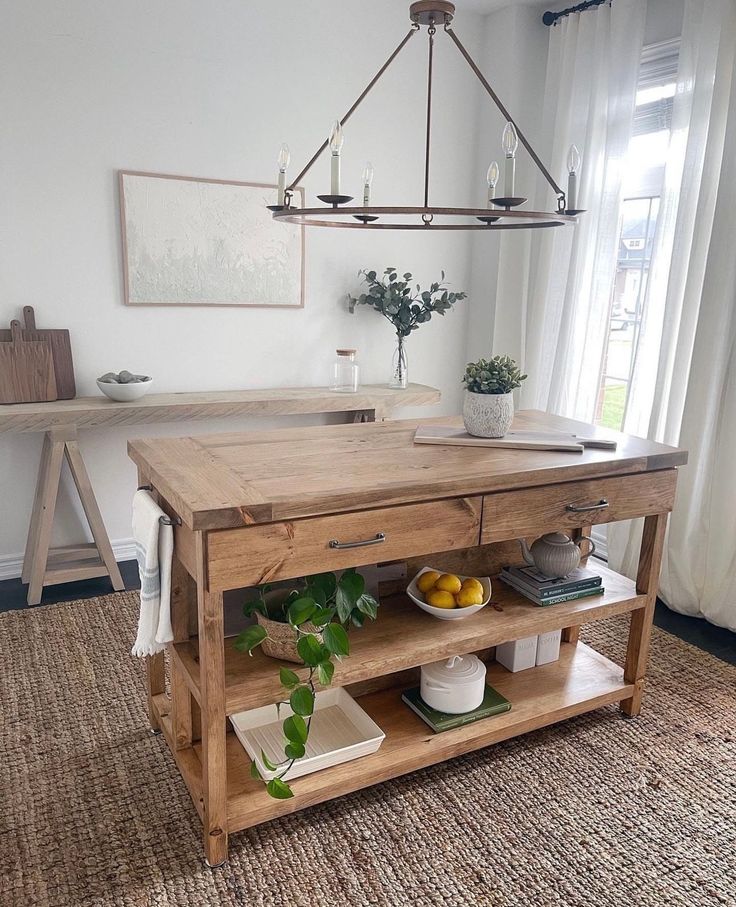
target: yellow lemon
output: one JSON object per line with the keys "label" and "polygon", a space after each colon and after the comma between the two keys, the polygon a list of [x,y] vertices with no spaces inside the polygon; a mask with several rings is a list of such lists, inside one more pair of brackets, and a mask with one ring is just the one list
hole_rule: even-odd
{"label": "yellow lemon", "polygon": [[454,608],[456,604],[453,595],[446,591],[436,590],[430,592],[426,597],[427,603],[434,607],[448,609]]}
{"label": "yellow lemon", "polygon": [[458,576],[451,574],[442,574],[436,582],[435,585],[436,589],[453,594],[457,594],[462,589],[462,583]]}
{"label": "yellow lemon", "polygon": [[455,596],[458,607],[466,607],[483,604],[484,595],[482,591],[479,591],[475,588],[464,588]]}
{"label": "yellow lemon", "polygon": [[416,583],[417,587],[422,593],[426,593],[433,589],[440,576],[440,573],[436,571],[427,571],[418,578]]}
{"label": "yellow lemon", "polygon": [[476,578],[468,578],[463,581],[462,586],[463,590],[469,589],[473,589],[478,591],[483,597],[484,593],[484,589],[482,583]]}

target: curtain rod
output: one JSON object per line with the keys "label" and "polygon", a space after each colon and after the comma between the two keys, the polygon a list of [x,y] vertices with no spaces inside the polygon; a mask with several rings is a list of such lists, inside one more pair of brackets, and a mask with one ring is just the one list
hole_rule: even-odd
{"label": "curtain rod", "polygon": [[611,2],[611,0],[583,0],[585,1],[558,12],[547,11],[543,13],[542,21],[545,26],[551,26],[556,25],[557,21],[573,13],[582,12],[588,9],[596,7],[606,2]]}

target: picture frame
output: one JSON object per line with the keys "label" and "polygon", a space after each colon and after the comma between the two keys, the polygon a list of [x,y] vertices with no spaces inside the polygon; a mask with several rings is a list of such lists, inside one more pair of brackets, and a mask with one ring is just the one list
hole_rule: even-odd
{"label": "picture frame", "polygon": [[[265,205],[275,202],[277,185],[121,169],[118,173],[120,207],[124,303],[129,306],[200,306],[262,308],[303,308],[305,296],[305,226],[275,222]],[[303,207],[305,190],[297,186],[293,191]]]}

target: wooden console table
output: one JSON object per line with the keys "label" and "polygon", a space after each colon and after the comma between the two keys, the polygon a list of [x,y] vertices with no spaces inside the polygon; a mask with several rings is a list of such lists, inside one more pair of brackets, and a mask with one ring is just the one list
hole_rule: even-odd
{"label": "wooden console table", "polygon": [[[101,395],[44,403],[0,405],[0,433],[45,432],[43,448],[22,571],[22,581],[29,584],[27,599],[29,605],[39,604],[44,586],[76,580],[109,575],[114,589],[122,590],[124,586],[81,453],[77,438],[77,429],[209,419],[237,416],[272,416],[338,413],[354,414],[355,421],[373,421],[388,418],[395,407],[428,405],[440,402],[439,390],[411,383],[406,390],[394,390],[384,386],[365,386],[356,394],[334,393],[325,388],[288,388],[214,392],[154,394],[130,403],[115,402]],[[62,466],[66,458],[94,539],[92,543],[50,550],[50,540]]]}
{"label": "wooden console table", "polygon": [[[583,454],[413,445],[416,420],[189,438],[130,441],[129,454],[138,466],[141,483],[150,483],[165,510],[182,521],[175,530],[170,696],[164,692],[162,654],[149,660],[149,710],[153,728],[162,730],[203,823],[206,861],[213,866],[226,860],[230,833],[613,702],[629,717],[639,714],[667,516],[673,505],[678,467],[686,462],[686,452],[620,434],[616,452],[588,449]],[[383,596],[377,621],[351,634],[351,656],[337,666],[333,683],[347,687],[387,735],[376,754],[295,780],[293,800],[271,800],[261,783],[250,778],[248,755],[227,728],[226,715],[277,701],[281,696],[276,662],[257,650],[252,657],[241,655],[223,635],[223,592],[268,581],[392,560],[425,563],[475,574],[494,573],[519,554],[511,540],[559,529],[585,533],[592,524],[646,517],[636,583],[600,565],[606,593],[541,609],[499,582],[492,595],[503,611],[488,607],[469,619],[442,623],[414,606],[404,595]],[[490,646],[553,629],[564,629],[560,661],[513,675],[491,660],[487,679],[512,702],[511,712],[435,736],[400,700],[401,691],[414,682],[418,666],[448,655],[478,652],[491,659]],[[631,615],[627,654],[622,668],[576,639],[581,624],[626,613]],[[557,428],[588,435],[596,428],[536,412],[517,414],[515,429]],[[331,542],[373,542],[379,532],[385,536],[381,544],[341,548]],[[196,614],[197,638],[189,636],[190,617]]]}

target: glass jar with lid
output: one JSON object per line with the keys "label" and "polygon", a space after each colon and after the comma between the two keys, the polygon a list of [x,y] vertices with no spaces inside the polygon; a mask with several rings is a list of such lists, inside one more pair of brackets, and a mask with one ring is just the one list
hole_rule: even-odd
{"label": "glass jar with lid", "polygon": [[353,349],[337,349],[332,374],[331,390],[343,393],[356,393],[359,385],[359,366],[356,359],[357,350]]}

